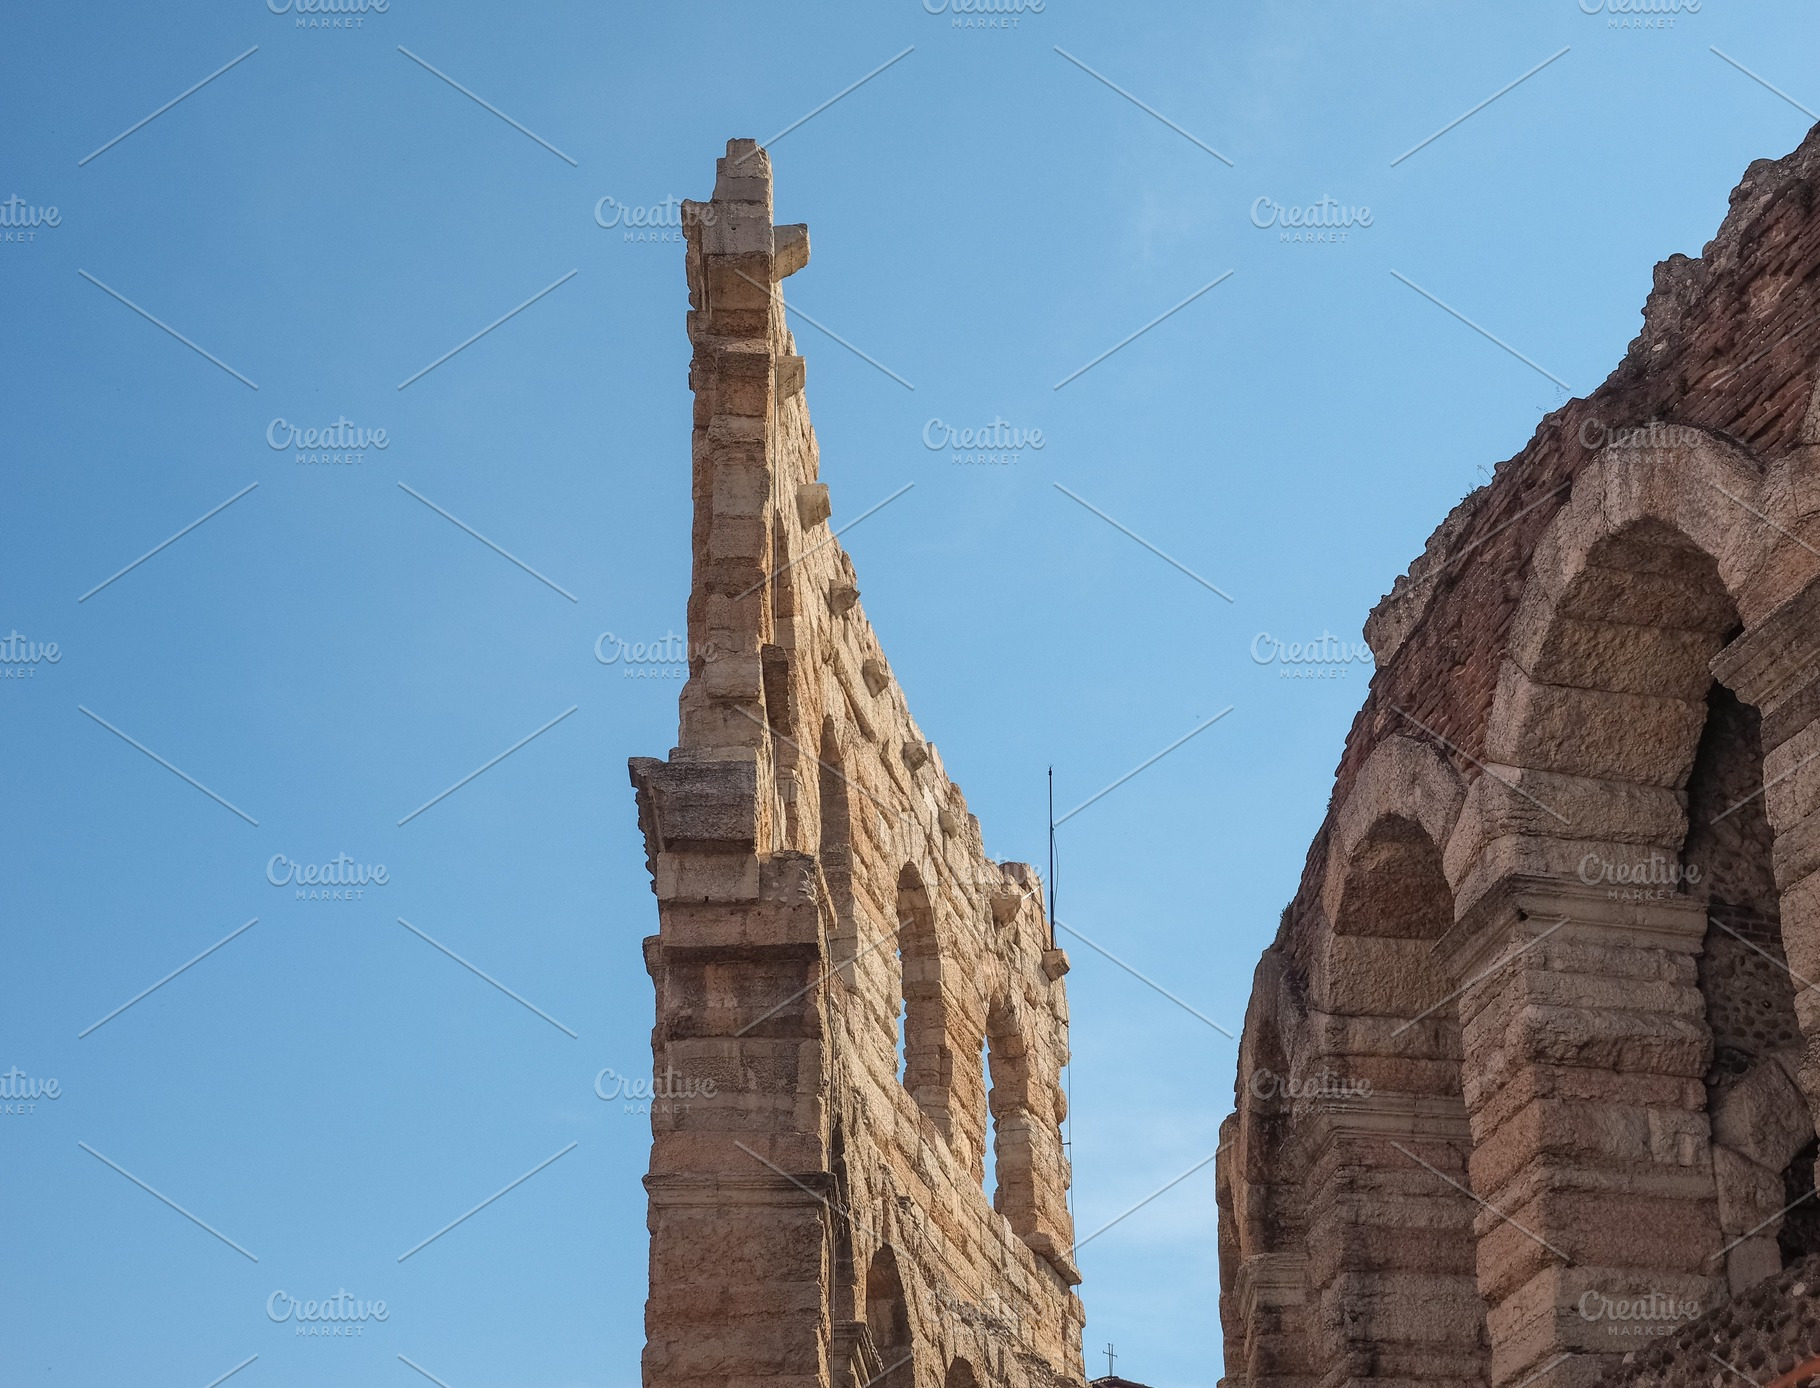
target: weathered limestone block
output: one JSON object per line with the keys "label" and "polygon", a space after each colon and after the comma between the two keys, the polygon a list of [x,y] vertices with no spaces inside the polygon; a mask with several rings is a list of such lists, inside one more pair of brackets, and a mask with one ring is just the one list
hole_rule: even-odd
{"label": "weathered limestone block", "polygon": [[1672,788],[1685,780],[1705,712],[1703,704],[1679,699],[1558,686],[1535,682],[1509,661],[1500,680],[1499,702],[1506,716],[1491,728],[1486,750],[1491,761],[1595,778],[1622,779]]}

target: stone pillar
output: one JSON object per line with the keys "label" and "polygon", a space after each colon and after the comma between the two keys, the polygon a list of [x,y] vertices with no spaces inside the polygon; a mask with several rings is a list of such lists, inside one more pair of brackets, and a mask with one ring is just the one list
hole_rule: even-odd
{"label": "stone pillar", "polygon": [[826,893],[813,855],[786,849],[791,783],[778,749],[791,749],[788,691],[767,667],[780,617],[775,571],[780,540],[773,528],[781,458],[776,433],[780,392],[801,381],[800,359],[786,355],[774,283],[807,261],[806,231],[772,226],[771,163],[754,141],[734,140],[719,163],[712,202],[684,204],[693,390],[694,573],[689,608],[690,678],[681,697],[681,742],[668,761],[634,758],[630,767],[658,905],[660,932],[645,941],[645,960],[656,990],[649,1211],[651,1270],[643,1367],[645,1388],[715,1388],[762,1379],[777,1388],[824,1388],[864,1359],[865,1340],[851,1330],[835,1344],[829,1309],[834,1223],[825,1199],[831,1197]]}
{"label": "stone pillar", "polygon": [[1367,1095],[1318,1098],[1298,1125],[1312,1155],[1307,1175],[1309,1280],[1319,1388],[1357,1388],[1390,1383],[1438,1388],[1483,1388],[1485,1316],[1474,1276],[1473,1203],[1446,1183],[1466,1184],[1470,1133],[1461,1100],[1375,1091]]}
{"label": "stone pillar", "polygon": [[1479,1285],[1488,1305],[1492,1383],[1500,1388],[1529,1381],[1537,1388],[1583,1388],[1638,1345],[1581,1313],[1582,1297],[1638,1298],[1652,1294],[1710,1306],[1724,1284],[1704,1084],[1712,1046],[1694,966],[1706,931],[1703,904],[1691,898],[1621,903],[1575,883],[1511,876],[1479,898],[1453,934],[1451,970],[1457,983],[1464,1050],[1464,1089],[1474,1138],[1470,1185],[1482,1204],[1477,1215]]}

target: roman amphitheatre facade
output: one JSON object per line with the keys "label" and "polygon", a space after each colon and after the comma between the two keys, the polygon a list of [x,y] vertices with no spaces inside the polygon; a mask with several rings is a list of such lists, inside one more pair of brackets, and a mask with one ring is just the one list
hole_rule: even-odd
{"label": "roman amphitheatre facade", "polygon": [[[1377,670],[1341,757],[1329,812],[1256,977],[1216,1172],[1226,1383],[1233,1388],[1331,1388],[1370,1381],[1441,1388],[1579,1388],[1607,1376],[1641,1385],[1788,1388],[1820,1372],[1820,1216],[1812,1197],[1820,1085],[1820,735],[1820,131],[1785,160],[1753,164],[1704,255],[1659,265],[1642,332],[1604,386],[1547,417],[1528,446],[1450,515],[1366,624]],[[708,202],[684,204],[693,417],[694,564],[678,746],[630,767],[659,914],[644,955],[656,989],[655,1068],[672,1100],[653,1104],[644,1382],[654,1388],[771,1383],[800,1388],[1051,1388],[1085,1382],[1063,1122],[1068,960],[1048,935],[1038,874],[988,858],[962,793],[912,718],[838,543],[780,285],[809,259],[807,228],[775,223],[769,155],[733,140]]]}
{"label": "roman amphitheatre facade", "polygon": [[1677,255],[1657,267],[1640,334],[1606,383],[1547,417],[1529,444],[1447,517],[1365,626],[1378,669],[1342,753],[1329,810],[1274,940],[1257,967],[1218,1178],[1226,1374],[1229,1385],[1444,1384],[1578,1388],[1604,1377],[1707,1385],[1792,1384],[1820,1374],[1820,1216],[1813,1193],[1820,1062],[1820,560],[1820,130],[1785,160],[1753,164],[1699,260]]}

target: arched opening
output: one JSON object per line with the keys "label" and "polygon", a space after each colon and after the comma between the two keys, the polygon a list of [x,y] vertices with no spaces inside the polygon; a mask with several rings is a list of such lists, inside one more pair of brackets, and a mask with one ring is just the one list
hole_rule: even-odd
{"label": "arched opening", "polygon": [[868,1269],[865,1292],[865,1320],[882,1367],[871,1388],[915,1388],[915,1371],[913,1337],[903,1284],[893,1252],[887,1247],[876,1252]]}
{"label": "arched opening", "polygon": [[837,921],[832,943],[836,965],[849,963],[857,953],[857,927],[854,916],[854,878],[853,823],[848,782],[836,724],[831,716],[823,720],[818,761],[818,798],[819,812],[818,857]]}
{"label": "arched opening", "polygon": [[991,1072],[991,1054],[989,1040],[983,1038],[976,1054],[980,1065],[980,1078],[985,1101],[984,1126],[980,1149],[979,1175],[981,1187],[994,1207],[998,1208],[997,1152],[999,1136],[998,1118],[994,1106],[995,1097]]}
{"label": "arched opening", "polygon": [[932,907],[926,889],[915,868],[907,865],[899,876],[897,906],[901,1001],[897,1016],[899,1081],[946,1141],[953,1141],[952,1101],[953,1057],[948,1038],[947,1008],[943,986],[942,963]]}
{"label": "arched opening", "polygon": [[[1644,884],[1632,891],[1674,890],[1706,900],[1707,928],[1697,973],[1714,1048],[1705,1081],[1716,1146],[1715,1171],[1722,1220],[1743,1227],[1727,1230],[1727,1241],[1768,1220],[1727,1255],[1728,1282],[1738,1292],[1820,1249],[1820,1202],[1813,1198],[1815,1147],[1806,1113],[1785,1074],[1797,1065],[1803,1043],[1795,1007],[1796,981],[1787,968],[1773,860],[1774,835],[1764,801],[1760,719],[1756,711],[1716,682],[1707,695],[1707,716],[1687,784],[1688,831],[1680,858],[1679,881],[1667,887]],[[1784,1121],[1750,1125],[1731,1118],[1765,1100],[1789,1109]]]}
{"label": "arched opening", "polygon": [[1225,1370],[1228,1382],[1316,1382],[1320,1379],[1309,1273],[1306,1175],[1288,1107],[1264,1079],[1286,1074],[1291,1066],[1282,1041],[1305,1021],[1306,1009],[1296,1004],[1302,990],[1290,975],[1276,946],[1261,959],[1243,1032],[1232,1148],[1215,1170],[1226,1186],[1221,1203],[1222,1303],[1240,1310],[1240,1316],[1225,1320]]}
{"label": "arched opening", "polygon": [[1313,1009],[1330,1017],[1339,1044],[1293,1062],[1289,1073],[1257,1083],[1285,1109],[1317,1169],[1329,1175],[1312,1183],[1306,1217],[1311,1245],[1320,1250],[1309,1266],[1317,1376],[1324,1382],[1375,1379],[1484,1385],[1490,1378],[1488,1315],[1480,1289],[1469,1161],[1473,1146],[1462,1081],[1463,1045],[1458,1004],[1437,945],[1453,926],[1453,900],[1437,845],[1422,824],[1392,801],[1349,849],[1330,933],[1313,982]]}
{"label": "arched opening", "polygon": [[950,1364],[944,1378],[944,1388],[978,1388],[978,1380],[971,1364],[965,1358],[957,1357]]}

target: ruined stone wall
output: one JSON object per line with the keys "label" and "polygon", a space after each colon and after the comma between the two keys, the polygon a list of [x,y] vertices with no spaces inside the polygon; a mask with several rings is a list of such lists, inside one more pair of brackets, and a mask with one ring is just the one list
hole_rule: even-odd
{"label": "ruined stone wall", "polygon": [[1702,258],[1659,265],[1642,332],[1608,382],[1545,419],[1529,445],[1450,515],[1365,627],[1378,664],[1298,889],[1257,972],[1218,1178],[1226,1375],[1249,1388],[1380,1383],[1585,1388],[1635,1348],[1584,1307],[1643,1302],[1704,1310],[1752,1295],[1816,1248],[1814,1159],[1820,1096],[1820,430],[1820,129],[1784,160],[1753,163]]}
{"label": "ruined stone wall", "polygon": [[[689,679],[680,697],[680,741],[668,758],[630,764],[658,907],[659,932],[644,943],[656,995],[654,1071],[675,1100],[652,1104],[651,1279],[643,1376],[648,1388],[766,1383],[814,1388],[966,1388],[977,1381],[1031,1388],[1084,1384],[1059,1074],[1067,1059],[1066,957],[1048,939],[1039,880],[1027,866],[990,860],[962,794],[915,723],[860,602],[854,566],[829,529],[831,504],[805,402],[805,365],[787,325],[780,283],[808,262],[807,228],[773,223],[770,158],[750,140],[730,140],[710,203],[685,203],[693,427],[694,570],[688,609]],[[981,1188],[987,1144],[995,1154],[995,1191]]]}

